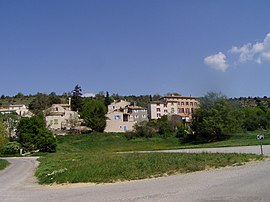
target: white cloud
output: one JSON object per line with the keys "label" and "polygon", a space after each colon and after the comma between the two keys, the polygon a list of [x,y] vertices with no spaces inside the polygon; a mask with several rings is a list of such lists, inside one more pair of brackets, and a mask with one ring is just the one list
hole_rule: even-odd
{"label": "white cloud", "polygon": [[249,61],[253,61],[259,64],[266,60],[270,60],[270,33],[268,33],[263,41],[264,42],[252,44],[250,43],[244,45],[240,47],[233,46],[229,51],[231,53],[235,54],[239,54],[239,59],[238,59],[240,63],[245,63]]}
{"label": "white cloud", "polygon": [[81,96],[83,97],[95,97],[95,94],[93,93],[86,93]]}
{"label": "white cloud", "polygon": [[229,66],[226,61],[226,55],[221,52],[218,53],[214,55],[211,55],[207,57],[204,58],[204,63],[214,69],[219,70],[225,72]]}

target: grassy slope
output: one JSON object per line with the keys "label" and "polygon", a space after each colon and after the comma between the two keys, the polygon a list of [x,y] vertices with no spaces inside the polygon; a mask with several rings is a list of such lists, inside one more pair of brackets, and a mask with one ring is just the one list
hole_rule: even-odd
{"label": "grassy slope", "polygon": [[[139,179],[157,176],[161,176],[165,174],[172,174],[182,172],[188,172],[200,170],[210,167],[218,167],[230,165],[240,164],[247,161],[255,159],[261,159],[262,157],[254,155],[232,154],[153,154],[117,154],[112,152],[121,151],[153,150],[164,149],[179,148],[179,143],[177,139],[172,137],[167,139],[158,138],[146,139],[126,140],[123,135],[115,134],[90,134],[92,135],[69,136],[58,138],[59,147],[57,153],[48,154],[40,158],[41,163],[39,168],[36,173],[38,178],[41,183],[92,182],[112,182],[120,180],[126,180]],[[238,140],[226,140],[222,146],[239,142]],[[255,134],[248,134],[252,138]]]}

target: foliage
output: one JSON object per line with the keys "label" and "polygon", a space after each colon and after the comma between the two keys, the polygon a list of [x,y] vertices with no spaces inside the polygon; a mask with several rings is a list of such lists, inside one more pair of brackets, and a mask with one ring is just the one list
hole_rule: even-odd
{"label": "foliage", "polygon": [[1,170],[5,168],[9,165],[9,162],[5,160],[1,159],[0,160],[0,170]]}
{"label": "foliage", "polygon": [[139,122],[134,125],[134,129],[133,136],[129,136],[133,138],[139,137],[143,137],[150,138],[154,136],[154,135],[158,133],[157,128],[154,122],[152,121],[141,121],[143,122]]}
{"label": "foliage", "polygon": [[11,142],[8,142],[5,146],[4,150],[4,154],[19,154],[19,149],[20,151],[21,147],[20,143],[19,143],[15,141]]}
{"label": "foliage", "polygon": [[10,113],[6,114],[0,114],[0,121],[4,123],[4,125],[7,130],[9,134],[9,137],[12,137],[13,133],[16,133],[13,131],[15,131],[19,122],[20,117],[15,113]]}
{"label": "foliage", "polygon": [[269,127],[270,123],[270,111],[268,108],[262,107],[255,107],[251,108],[251,107],[249,108],[243,108],[242,111],[244,115],[243,126],[243,128],[249,131],[254,131],[261,128],[265,129]]}
{"label": "foliage", "polygon": [[183,143],[193,142],[195,141],[195,137],[190,127],[183,125],[185,124],[180,124],[182,125],[179,125],[177,129],[176,136],[180,141],[180,143],[182,143],[185,144]]}
{"label": "foliage", "polygon": [[104,103],[106,107],[107,109],[108,107],[111,103],[110,97],[108,92],[107,90],[105,98]]}
{"label": "foliage", "polygon": [[29,109],[35,114],[41,113],[41,112],[49,107],[53,104],[57,104],[61,103],[61,99],[53,92],[49,95],[43,94],[42,93],[38,93],[35,97],[30,103],[29,105]]}
{"label": "foliage", "polygon": [[26,151],[30,151],[32,150],[39,149],[40,151],[49,152],[54,152],[56,149],[56,140],[52,133],[46,128],[46,126],[44,118],[41,114],[34,116],[30,118],[22,118],[19,123],[17,130],[18,141]]}
{"label": "foliage", "polygon": [[200,108],[196,110],[193,115],[192,128],[194,132],[193,136],[195,139],[199,139],[203,141],[216,141],[224,139],[228,135],[235,132],[239,131],[241,128],[241,114],[234,108],[229,104],[223,95],[215,93],[209,93],[201,99],[200,104]]}
{"label": "foliage", "polygon": [[7,131],[4,126],[4,125],[0,120],[0,153],[3,152],[5,145],[8,141],[8,135]]}
{"label": "foliage", "polygon": [[82,91],[81,86],[77,85],[74,88],[74,90],[72,92],[71,104],[71,108],[73,111],[77,111],[81,112],[82,110],[83,100],[81,96],[82,96]]}
{"label": "foliage", "polygon": [[106,126],[106,108],[103,102],[99,100],[93,99],[85,99],[83,104],[82,113],[82,117],[84,120],[85,124],[89,127],[94,131],[101,132],[103,132]]}
{"label": "foliage", "polygon": [[180,121],[176,120],[171,117],[164,116],[160,118],[161,119],[147,121],[139,122],[134,125],[134,127],[133,136],[132,133],[127,134],[127,137],[130,139],[138,137],[145,137],[150,138],[156,135],[158,135],[166,138],[167,137],[175,134],[177,131],[178,126],[183,124],[182,121]]}

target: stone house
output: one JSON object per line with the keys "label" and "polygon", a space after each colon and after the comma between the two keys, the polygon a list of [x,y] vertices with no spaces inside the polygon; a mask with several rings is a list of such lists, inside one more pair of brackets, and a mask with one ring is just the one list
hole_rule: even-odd
{"label": "stone house", "polygon": [[108,111],[106,116],[107,116],[105,132],[123,132],[132,131],[134,126],[137,122],[145,121],[149,120],[148,119],[147,109],[138,106],[134,106],[129,102],[121,100],[122,101],[115,101],[108,106]]}
{"label": "stone house", "polygon": [[49,129],[54,130],[69,130],[74,128],[78,126],[80,126],[81,122],[80,116],[79,116],[78,112],[72,111],[70,105],[71,104],[53,104],[51,107],[46,110],[45,109],[45,114],[46,124]]}

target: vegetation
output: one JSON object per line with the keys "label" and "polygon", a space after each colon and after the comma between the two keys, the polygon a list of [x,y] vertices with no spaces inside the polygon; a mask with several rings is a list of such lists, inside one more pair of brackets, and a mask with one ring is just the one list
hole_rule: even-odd
{"label": "vegetation", "polygon": [[159,149],[172,148],[179,147],[179,143],[176,137],[170,137],[166,139],[158,137],[148,138],[140,138],[128,140],[121,134],[106,134],[95,133],[90,135],[83,135],[58,137],[58,151],[55,153],[48,154],[40,158],[40,166],[36,173],[40,183],[65,183],[88,182],[94,182],[99,183],[148,178],[173,174],[191,172],[204,169],[221,167],[229,165],[240,165],[245,162],[252,160],[257,160],[262,159],[264,157],[250,154],[209,154],[205,153],[201,154],[152,153],[143,154],[133,153],[118,154],[113,152],[120,151],[152,150]]}
{"label": "vegetation", "polygon": [[4,169],[5,168],[9,165],[8,161],[0,159],[0,170]]}
{"label": "vegetation", "polygon": [[54,93],[52,93],[48,95],[40,93],[38,93],[35,97],[30,103],[29,105],[29,109],[35,114],[41,113],[41,112],[49,107],[53,104],[59,104],[61,103],[61,99]]}
{"label": "vegetation", "polygon": [[14,141],[6,143],[5,147],[4,148],[4,152],[3,152],[4,154],[13,155],[17,154],[18,156],[19,152],[19,149],[20,151],[21,147],[20,143],[16,142],[17,141]]}
{"label": "vegetation", "polygon": [[0,121],[0,153],[4,151],[5,146],[8,141],[8,134],[5,128],[3,123]]}
{"label": "vegetation", "polygon": [[93,131],[102,132],[103,132],[106,126],[106,113],[107,111],[105,106],[103,102],[96,99],[85,99],[83,104],[82,111],[82,118],[83,118],[86,125],[86,126],[90,127]]}
{"label": "vegetation", "polygon": [[82,111],[83,99],[81,96],[82,96],[82,91],[81,86],[77,85],[74,88],[74,90],[72,92],[71,104],[71,108],[73,111],[77,111],[81,112]]}
{"label": "vegetation", "polygon": [[19,122],[20,117],[15,113],[9,113],[7,114],[0,114],[0,122],[3,122],[4,126],[8,132],[9,137],[10,137],[11,139],[14,134],[16,130],[17,126]]}
{"label": "vegetation", "polygon": [[209,93],[200,100],[200,108],[197,109],[193,115],[192,126],[193,133],[188,137],[192,140],[199,139],[206,142],[209,141],[217,141],[223,139],[230,134],[241,131],[241,123],[242,119],[241,115],[237,109],[229,105],[226,98],[220,94],[213,93]]}
{"label": "vegetation", "polygon": [[21,118],[17,128],[17,132],[16,134],[18,138],[18,141],[22,146],[25,151],[29,151],[38,150],[45,152],[55,152],[56,150],[56,140],[52,133],[46,128],[46,126],[44,118],[42,114],[40,114],[34,116],[30,118]]}

